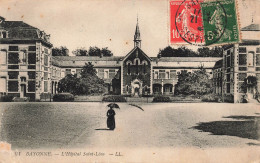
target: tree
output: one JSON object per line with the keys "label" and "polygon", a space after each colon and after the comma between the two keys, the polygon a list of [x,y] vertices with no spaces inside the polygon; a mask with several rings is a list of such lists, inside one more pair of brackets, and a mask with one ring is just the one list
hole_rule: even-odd
{"label": "tree", "polygon": [[77,75],[72,75],[70,74],[68,75],[60,81],[59,89],[60,87],[60,92],[67,92],[71,93],[75,95],[88,95],[94,93],[103,93],[105,90],[104,81],[97,76],[96,71],[91,63],[86,63],[82,70],[81,75],[78,79]]}
{"label": "tree", "polygon": [[69,49],[68,51],[67,47],[63,46],[59,46],[61,47],[56,47],[52,49],[52,56],[68,56]]}
{"label": "tree", "polygon": [[88,51],[88,55],[91,56],[102,56],[100,55],[107,57],[113,56],[113,54],[107,47],[105,48],[99,49],[101,48],[95,47],[90,47]]}
{"label": "tree", "polygon": [[159,50],[158,57],[198,57],[197,53],[183,46],[176,49],[171,47],[172,46],[168,46],[162,50]]}
{"label": "tree", "polygon": [[198,53],[199,57],[222,57],[223,55],[223,49],[220,47],[217,46],[212,48],[211,49],[207,47],[200,48],[198,49]]}
{"label": "tree", "polygon": [[103,55],[104,56],[108,57],[113,56],[113,53],[107,48],[109,47],[104,47],[106,48],[102,48],[101,52]]}
{"label": "tree", "polygon": [[88,56],[88,54],[87,50],[83,47],[84,48],[78,48],[72,51],[72,53],[76,56]]}
{"label": "tree", "polygon": [[194,52],[194,51],[183,46],[176,49],[171,47],[172,46],[168,46],[162,50],[159,50],[158,57],[222,57],[223,55],[223,50],[222,48],[217,46],[212,48],[205,47],[201,48],[198,48],[197,52]]}
{"label": "tree", "polygon": [[202,95],[207,94],[212,92],[212,86],[211,88],[212,82],[209,78],[209,76],[204,68],[201,67],[200,69],[191,73],[186,71],[186,70],[181,71],[181,72],[178,76],[178,81],[176,85],[175,86],[175,94],[192,95]]}

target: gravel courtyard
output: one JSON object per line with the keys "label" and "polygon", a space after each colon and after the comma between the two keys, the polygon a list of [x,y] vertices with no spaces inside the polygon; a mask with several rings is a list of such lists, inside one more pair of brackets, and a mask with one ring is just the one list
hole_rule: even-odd
{"label": "gravel courtyard", "polygon": [[131,106],[125,103],[118,103],[121,109],[115,109],[116,113],[116,129],[112,131],[106,129],[106,119],[107,103],[98,103],[72,102],[68,103],[42,102],[36,103],[0,103],[1,129],[1,141],[6,141],[12,144],[12,149],[33,149],[82,148],[101,147],[126,148],[130,147],[137,148],[145,148],[172,147],[176,148],[183,147],[208,148],[213,147],[239,147],[260,146],[260,105],[256,104],[233,104],[211,103],[159,103],[137,104],[145,110],[143,111],[135,106]]}

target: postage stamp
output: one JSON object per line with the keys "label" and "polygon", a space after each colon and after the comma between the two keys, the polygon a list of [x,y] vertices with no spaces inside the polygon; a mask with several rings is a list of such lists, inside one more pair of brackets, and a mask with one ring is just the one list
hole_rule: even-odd
{"label": "postage stamp", "polygon": [[220,0],[222,1],[218,1],[204,2],[200,4],[203,18],[203,25],[205,40],[205,45],[218,44],[223,44],[236,43],[240,41],[239,25],[238,22],[236,8],[235,0]]}
{"label": "postage stamp", "polygon": [[239,26],[236,9],[236,5],[235,0],[229,0],[225,1],[223,0],[214,1],[192,0],[176,1],[172,0],[170,3],[170,44],[190,44],[200,46],[235,43],[240,41]]}
{"label": "postage stamp", "polygon": [[170,1],[170,40],[171,44],[190,44],[203,45],[205,41],[204,40],[203,26],[201,9],[200,7],[200,3],[198,3],[203,1],[183,0],[185,1]]}

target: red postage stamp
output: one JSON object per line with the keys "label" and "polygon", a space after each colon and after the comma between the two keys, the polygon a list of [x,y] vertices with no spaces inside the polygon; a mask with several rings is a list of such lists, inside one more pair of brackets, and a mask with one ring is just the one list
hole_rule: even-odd
{"label": "red postage stamp", "polygon": [[204,39],[203,26],[202,15],[201,11],[200,2],[204,2],[201,0],[171,0],[170,2],[169,0],[170,6],[170,43],[173,44],[187,44],[204,45]]}

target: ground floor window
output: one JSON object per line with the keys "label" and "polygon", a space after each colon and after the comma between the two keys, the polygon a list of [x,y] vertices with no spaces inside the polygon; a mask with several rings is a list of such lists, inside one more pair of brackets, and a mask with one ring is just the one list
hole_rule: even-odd
{"label": "ground floor window", "polygon": [[8,92],[18,92],[18,86],[19,88],[18,84],[18,81],[8,81]]}

